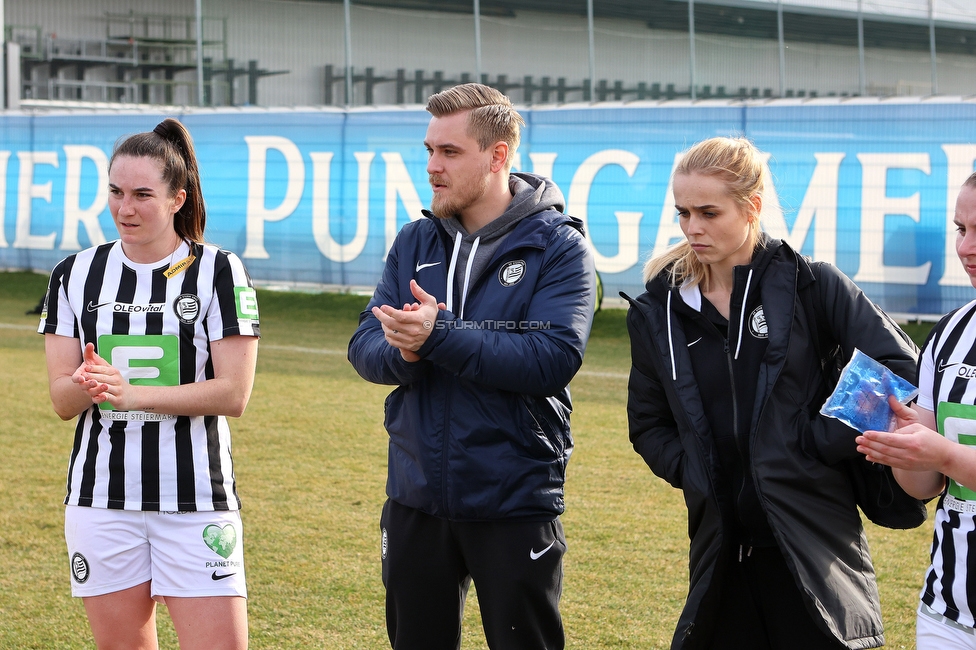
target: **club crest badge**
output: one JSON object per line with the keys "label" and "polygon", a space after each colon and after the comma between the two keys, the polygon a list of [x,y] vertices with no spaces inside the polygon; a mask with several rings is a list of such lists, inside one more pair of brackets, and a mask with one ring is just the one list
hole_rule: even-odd
{"label": "club crest badge", "polygon": [[180,295],[173,303],[174,312],[182,323],[187,324],[193,324],[198,318],[200,314],[200,299],[194,294],[185,293]]}
{"label": "club crest badge", "polygon": [[768,338],[768,329],[763,308],[761,304],[749,315],[749,329],[754,338],[764,339]]}
{"label": "club crest badge", "polygon": [[87,559],[80,553],[76,553],[72,556],[70,566],[72,575],[75,581],[80,584],[86,583],[90,576],[90,568]]}
{"label": "club crest badge", "polygon": [[524,260],[516,260],[505,263],[499,271],[498,276],[499,281],[503,286],[508,287],[515,285],[523,278],[526,268],[526,264]]}

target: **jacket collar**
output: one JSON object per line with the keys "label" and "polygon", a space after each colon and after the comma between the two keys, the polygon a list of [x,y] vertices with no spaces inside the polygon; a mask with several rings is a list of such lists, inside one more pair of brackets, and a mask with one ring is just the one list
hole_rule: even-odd
{"label": "jacket collar", "polygon": [[[793,306],[780,303],[789,296],[795,296],[795,292],[815,281],[808,260],[799,254],[784,241],[771,238],[764,234],[748,268],[754,272],[753,287],[746,291],[762,291],[764,301],[779,307],[766,312],[766,319],[772,337],[774,328],[781,330],[775,340],[787,341],[792,324]],[[691,289],[670,286],[666,270],[646,283],[646,291],[635,299],[621,293],[633,306],[644,312],[660,310],[661,336],[654,337],[664,358],[668,360],[668,372],[673,382],[679,379],[678,369],[686,363],[682,329],[674,327],[677,311],[693,309],[695,305],[684,299],[684,295],[692,294]],[[761,285],[758,281],[772,267],[771,273],[775,276],[790,270],[785,276]],[[786,355],[767,351],[767,357],[775,358]],[[781,273],[778,268],[781,264],[786,264]],[[765,299],[774,296],[772,300]]]}
{"label": "jacket collar", "polygon": [[[551,209],[547,209],[529,216],[521,220],[510,233],[514,236],[508,237],[496,253],[496,257],[508,251],[515,245],[522,247],[528,246],[543,249],[547,247],[552,230],[560,225],[566,225],[585,235],[583,222],[579,219]],[[428,210],[423,210],[421,214],[433,223],[440,237],[449,243],[453,241],[440,219]]]}

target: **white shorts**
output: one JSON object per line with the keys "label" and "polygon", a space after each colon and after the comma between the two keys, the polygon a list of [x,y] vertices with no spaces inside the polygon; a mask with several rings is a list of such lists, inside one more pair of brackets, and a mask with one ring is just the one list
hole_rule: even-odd
{"label": "white shorts", "polygon": [[952,621],[921,602],[917,613],[916,628],[916,650],[976,650],[976,629]]}
{"label": "white shorts", "polygon": [[167,597],[246,596],[243,550],[243,530],[239,511],[177,512],[131,511],[66,505],[65,531],[71,575],[72,597],[96,596],[127,589],[151,580],[151,595],[158,600]]}

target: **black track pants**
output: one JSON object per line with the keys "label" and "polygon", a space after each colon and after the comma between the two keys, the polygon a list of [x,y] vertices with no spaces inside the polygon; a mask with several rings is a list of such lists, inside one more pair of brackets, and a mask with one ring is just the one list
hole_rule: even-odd
{"label": "black track pants", "polygon": [[740,650],[745,647],[754,650],[841,650],[845,647],[835,638],[818,627],[804,603],[797,584],[778,547],[743,549],[741,561],[737,557],[731,560],[725,575],[719,609],[710,650]]}
{"label": "black track pants", "polygon": [[381,522],[383,541],[382,575],[386,590],[387,627],[393,650],[456,650],[460,644],[461,621],[466,593],[472,579],[476,586],[488,646],[494,650],[563,650],[564,634],[558,607],[562,584],[562,557],[567,547],[560,520],[538,522],[532,521],[454,522],[429,515],[388,500],[384,506]]}

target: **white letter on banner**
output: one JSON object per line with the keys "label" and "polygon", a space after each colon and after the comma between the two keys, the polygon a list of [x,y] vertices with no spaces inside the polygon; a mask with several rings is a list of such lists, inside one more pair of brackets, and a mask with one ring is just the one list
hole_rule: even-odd
{"label": "white letter on banner", "polygon": [[954,218],[956,201],[963,182],[973,173],[974,163],[976,159],[976,145],[953,145],[947,144],[942,146],[947,158],[946,228],[944,238],[945,242],[944,265],[943,275],[937,284],[941,286],[970,286],[971,282],[962,265],[956,253],[955,246],[956,242]]}
{"label": "white letter on banner", "polygon": [[803,199],[791,232],[780,210],[763,214],[763,227],[773,237],[785,240],[798,250],[802,248],[814,218],[816,218],[816,227],[814,231],[814,259],[836,264],[837,208],[837,200],[839,169],[845,153],[814,153],[817,164]]}
{"label": "white letter on banner", "polygon": [[[317,246],[322,254],[330,260],[338,262],[348,262],[359,256],[366,244],[368,233],[368,202],[366,210],[360,210],[357,219],[355,236],[348,244],[340,244],[331,236],[330,211],[330,185],[332,152],[310,152],[313,165],[313,200],[312,217],[313,235]],[[367,154],[372,158],[372,154]]]}
{"label": "white letter on banner", "polygon": [[[108,159],[103,149],[89,145],[65,145],[66,167],[64,206],[64,223],[60,250],[77,250],[81,248],[78,235],[79,224],[84,223],[92,247],[105,243],[106,239],[97,218],[106,209],[108,198]],[[97,171],[96,195],[89,208],[83,209],[79,206],[83,158],[93,160]]]}
{"label": "white letter on banner", "polygon": [[[558,155],[557,153],[530,153],[529,156],[533,166],[532,173],[551,179],[555,161]],[[517,152],[513,157],[511,171],[522,171],[522,164],[521,153]]]}
{"label": "white letter on banner", "polygon": [[650,257],[656,257],[665,251],[675,241],[679,242],[684,240],[684,236],[677,219],[676,211],[674,206],[673,187],[673,171],[683,157],[683,153],[679,153],[674,156],[665,196],[654,246]]}
{"label": "white letter on banner", "polygon": [[529,156],[533,166],[533,173],[547,178],[552,179],[553,170],[555,161],[558,155],[557,153],[530,153]]}
{"label": "white letter on banner", "polygon": [[[245,136],[249,151],[247,213],[246,217],[247,241],[243,257],[248,258],[266,259],[270,257],[264,245],[264,221],[279,221],[292,214],[301,200],[305,178],[305,169],[301,154],[297,146],[289,139],[278,136]],[[273,209],[266,209],[265,202],[267,149],[277,149],[286,159],[287,188],[281,204]]]}
{"label": "white letter on banner", "polygon": [[400,154],[395,152],[381,154],[386,166],[385,215],[385,232],[386,240],[384,256],[384,261],[393,243],[398,229],[396,224],[397,212],[397,197],[401,199],[411,222],[424,217],[421,213],[423,206],[418,193]]}
{"label": "white letter on banner", "polygon": [[[368,221],[369,215],[369,195],[371,172],[371,163],[375,156],[374,152],[355,152],[354,156],[357,161],[358,167],[357,210],[357,224],[361,218]],[[386,258],[385,252],[382,260]]]}
{"label": "white letter on banner", "polygon": [[623,168],[629,177],[632,177],[640,161],[638,155],[622,150],[604,150],[589,156],[579,167],[573,177],[570,188],[567,212],[583,221],[587,239],[594,256],[596,269],[601,272],[610,273],[623,272],[638,263],[639,247],[639,225],[643,212],[614,211],[614,215],[618,223],[617,234],[618,254],[612,257],[603,256],[596,248],[593,238],[593,233],[588,224],[588,206],[590,190],[596,175],[604,166],[617,165]]}
{"label": "white letter on banner", "polygon": [[34,166],[40,164],[47,164],[57,168],[59,164],[57,153],[52,151],[40,152],[18,152],[20,167],[18,194],[19,198],[14,247],[32,249],[53,249],[56,233],[52,232],[46,235],[30,235],[32,208],[32,199],[41,198],[50,203],[52,196],[52,181],[39,185],[33,183]]}
{"label": "white letter on banner", "polygon": [[0,151],[0,248],[7,248],[8,244],[5,238],[4,231],[6,200],[6,179],[7,165],[11,152],[9,151]]}
{"label": "white letter on banner", "polygon": [[858,273],[852,278],[855,283],[870,282],[923,285],[927,280],[931,261],[915,267],[899,266],[884,266],[885,217],[889,214],[906,215],[916,222],[920,222],[920,200],[918,191],[909,197],[888,197],[886,183],[888,169],[918,169],[929,175],[930,171],[929,155],[925,153],[864,153],[857,156],[862,165],[862,198],[861,202],[860,263]]}
{"label": "white letter on banner", "polygon": [[[551,179],[552,179],[554,164],[559,153],[530,153],[529,158],[532,164],[532,173]],[[518,170],[521,171],[521,153],[516,153],[513,162],[512,171]]]}

